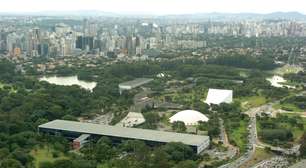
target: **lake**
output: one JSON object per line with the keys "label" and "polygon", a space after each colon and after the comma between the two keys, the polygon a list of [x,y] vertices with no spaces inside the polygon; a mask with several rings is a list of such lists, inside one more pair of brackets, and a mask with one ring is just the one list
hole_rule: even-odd
{"label": "lake", "polygon": [[53,76],[49,77],[45,76],[40,78],[39,77],[39,81],[45,81],[51,84],[66,86],[78,85],[79,86],[82,88],[83,88],[92,92],[95,87],[96,87],[97,83],[95,82],[88,82],[80,80],[79,80],[77,76],[60,77],[56,76]]}

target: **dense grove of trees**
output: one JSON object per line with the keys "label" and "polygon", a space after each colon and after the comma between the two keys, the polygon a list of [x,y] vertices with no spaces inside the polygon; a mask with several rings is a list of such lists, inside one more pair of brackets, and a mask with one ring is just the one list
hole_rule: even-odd
{"label": "dense grove of trees", "polygon": [[[9,135],[2,133],[0,134],[0,138],[1,142],[0,147],[0,168],[34,168],[34,159],[30,153],[31,150],[38,146],[42,146],[47,145],[57,150],[62,152],[67,153],[69,148],[68,144],[69,144],[66,140],[60,137],[47,137],[38,135],[36,132],[30,131],[26,131],[22,132]],[[29,128],[24,128],[27,129]]]}
{"label": "dense grove of trees", "polygon": [[271,141],[275,140],[284,141],[292,141],[293,139],[293,135],[291,131],[284,129],[264,129],[260,134],[260,136],[264,139]]}
{"label": "dense grove of trees", "polygon": [[217,114],[211,114],[209,117],[209,121],[207,122],[200,122],[198,128],[198,129],[203,131],[207,130],[208,131],[208,135],[212,138],[215,138],[220,136],[220,130],[219,119]]}
{"label": "dense grove of trees", "polygon": [[273,58],[263,57],[257,57],[259,58],[243,55],[237,55],[233,56],[220,56],[216,58],[208,60],[209,65],[210,64],[214,64],[230,66],[242,68],[258,69],[265,70],[269,70],[273,69],[277,67],[275,63]]}
{"label": "dense grove of trees", "polygon": [[186,127],[184,122],[180,121],[176,121],[172,123],[172,130],[176,132],[182,133],[186,131],[187,128]]}
{"label": "dense grove of trees", "polygon": [[258,122],[260,127],[259,132],[260,139],[265,142],[274,145],[282,145],[286,146],[291,142],[294,140],[293,134],[291,130],[295,129],[303,131],[304,130],[304,126],[303,121],[300,117],[290,117],[283,115],[279,115],[275,118],[270,118],[265,116],[263,117],[258,118]]}
{"label": "dense grove of trees", "polygon": [[180,143],[171,143],[158,147],[152,148],[148,146],[141,141],[136,140],[132,141],[128,140],[118,145],[114,146],[108,138],[102,137],[97,143],[86,145],[82,150],[83,156],[73,155],[71,159],[58,160],[52,163],[50,162],[44,162],[40,164],[40,168],[94,168],[98,166],[104,168],[162,168],[197,168],[197,158],[194,153],[194,152],[190,147]]}
{"label": "dense grove of trees", "polygon": [[15,76],[16,74],[15,70],[15,66],[8,61],[6,60],[0,60],[0,77],[1,81],[9,82],[13,82],[16,78]]}
{"label": "dense grove of trees", "polygon": [[160,122],[161,118],[157,112],[147,112],[143,113],[143,114],[146,121],[141,127],[147,129],[155,129],[157,128],[157,124]]}
{"label": "dense grove of trees", "polygon": [[[76,120],[76,117],[83,116],[89,116],[98,113],[103,109],[107,112],[115,104],[119,105],[121,109],[127,108],[130,104],[132,96],[125,94],[119,98],[117,87],[110,89],[108,88],[114,85],[99,84],[96,89],[99,89],[94,94],[87,91],[76,86],[68,87],[51,85],[46,82],[40,82],[36,79],[23,76],[15,71],[15,65],[5,60],[0,60],[0,84],[4,86],[0,88],[0,151],[0,155],[6,156],[8,157],[0,157],[0,168],[28,167],[32,167],[33,162],[33,158],[29,155],[29,151],[42,142],[46,142],[37,133],[37,126],[51,120],[63,118],[63,119]],[[25,156],[21,155],[15,154],[17,152],[21,153],[21,149]]]}
{"label": "dense grove of trees", "polygon": [[306,72],[301,72],[303,71],[299,72],[296,74],[293,73],[285,74],[284,77],[285,78],[293,82],[302,83],[306,83]]}
{"label": "dense grove of trees", "polygon": [[[15,70],[15,65],[5,60],[0,60],[0,87],[0,107],[0,168],[33,168],[33,158],[29,153],[35,146],[48,144],[48,139],[37,134],[37,126],[50,120],[59,119],[75,120],[79,117],[89,117],[98,113],[112,112],[117,116],[116,121],[120,119],[121,113],[125,112],[132,103],[133,92],[125,92],[120,96],[118,90],[119,83],[138,77],[155,77],[160,73],[166,73],[173,79],[185,79],[191,77],[195,79],[195,87],[203,89],[212,88],[233,89],[236,97],[243,97],[261,95],[269,99],[278,99],[288,94],[288,89],[274,88],[265,80],[266,74],[261,70],[271,69],[276,66],[268,59],[240,58],[234,56],[230,58],[221,57],[209,61],[209,64],[196,59],[155,62],[119,63],[93,68],[76,68],[59,67],[55,71],[61,75],[78,75],[80,79],[89,80],[95,80],[98,84],[92,93],[77,86],[56,86],[44,82],[40,82],[31,75],[37,75],[34,69],[29,68],[25,77]],[[95,144],[91,144],[82,150],[83,156],[70,156],[65,160],[58,160],[53,163],[46,162],[41,164],[41,168],[57,167],[74,168],[91,168],[102,164],[102,168],[126,168],[158,167],[165,168],[171,167],[178,168],[191,168],[196,167],[196,158],[189,147],[181,144],[173,143],[153,149],[138,141],[135,149],[135,142],[125,142],[121,145],[114,147],[104,139]],[[228,132],[240,128],[240,121],[248,121],[247,117],[241,113],[240,103],[229,104],[212,107],[212,111],[217,111],[219,115],[211,115],[208,127],[203,122],[200,126],[208,128],[208,134],[214,138],[221,132],[218,128],[218,116],[223,117]],[[142,126],[146,128],[155,129],[157,123],[162,119],[155,113],[148,112],[143,114],[148,121]],[[196,110],[208,113],[208,106],[198,100],[188,104]],[[173,129],[179,132],[184,132],[187,128],[181,123],[174,123]],[[64,140],[55,140],[50,142],[59,142],[62,152],[68,152]],[[234,67],[249,68],[245,71],[247,78],[240,74],[241,70]],[[159,84],[153,89],[157,91],[163,89],[163,85]],[[267,130],[262,137],[270,137],[271,133]],[[290,139],[290,135],[286,131],[285,138]],[[157,81],[165,83],[162,78]],[[275,131],[276,137],[281,133]],[[283,136],[279,136],[279,140],[283,140]],[[243,84],[234,81],[241,80]],[[297,122],[296,127],[302,127]],[[246,134],[241,137],[246,139]]]}

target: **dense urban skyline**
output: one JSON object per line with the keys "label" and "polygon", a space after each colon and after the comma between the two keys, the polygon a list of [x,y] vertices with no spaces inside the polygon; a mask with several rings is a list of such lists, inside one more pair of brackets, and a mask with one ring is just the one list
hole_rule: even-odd
{"label": "dense urban skyline", "polygon": [[193,0],[185,1],[169,0],[165,1],[159,0],[152,1],[134,0],[124,1],[126,0],[114,0],[110,1],[104,0],[52,0],[54,1],[46,0],[28,0],[26,1],[20,0],[1,1],[0,12],[32,12],[55,11],[67,11],[90,10],[95,10],[118,13],[154,14],[158,15],[171,14],[179,14],[202,13],[216,12],[233,13],[260,13],[283,12],[295,11],[306,14],[306,2],[302,0],[281,1],[273,0],[269,1],[259,0],[251,0],[247,1],[243,0],[233,0],[229,1],[223,0],[210,1],[206,0]]}

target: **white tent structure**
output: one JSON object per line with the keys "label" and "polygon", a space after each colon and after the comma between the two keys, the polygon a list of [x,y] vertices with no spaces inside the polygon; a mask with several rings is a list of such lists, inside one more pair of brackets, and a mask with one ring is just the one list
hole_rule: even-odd
{"label": "white tent structure", "polygon": [[199,121],[207,122],[209,119],[203,114],[197,111],[191,110],[186,110],[179,112],[174,115],[171,117],[170,118],[170,123],[172,123],[176,121],[181,121],[185,123],[185,125],[197,125]]}
{"label": "white tent structure", "polygon": [[218,105],[222,103],[232,103],[233,95],[233,91],[231,90],[227,90],[213,89],[209,89],[207,97],[205,103],[210,104],[208,105],[214,104]]}

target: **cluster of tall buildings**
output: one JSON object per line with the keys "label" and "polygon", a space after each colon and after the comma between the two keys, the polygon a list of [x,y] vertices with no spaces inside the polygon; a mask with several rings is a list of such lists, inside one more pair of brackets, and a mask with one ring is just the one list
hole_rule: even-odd
{"label": "cluster of tall buildings", "polygon": [[157,54],[162,50],[194,49],[205,48],[208,42],[205,38],[205,35],[216,34],[231,36],[259,37],[266,36],[306,36],[306,28],[305,23],[290,21],[263,21],[222,22],[187,23],[153,20],[149,21],[137,19],[130,22],[124,22],[116,21],[104,23],[100,21],[92,19],[85,19],[75,23],[68,23],[64,24],[65,20],[52,26],[36,25],[35,22],[30,20],[26,23],[18,23],[19,27],[11,23],[7,25],[4,23],[0,28],[0,53],[15,57],[61,57],[66,56],[90,54],[109,57],[144,56],[142,55],[153,56]]}
{"label": "cluster of tall buildings", "polygon": [[121,56],[128,56],[143,55],[146,50],[161,48],[161,34],[160,29],[149,24],[147,25],[141,25],[137,28],[134,26],[120,26],[115,24],[110,26],[103,26],[85,19],[82,24],[74,26],[61,23],[51,28],[40,28],[38,27],[30,28],[18,31],[13,29],[7,30],[2,29],[0,33],[0,52],[15,57],[26,56],[35,57],[40,56],[44,57],[65,56],[88,54],[92,54],[112,57],[120,55]]}
{"label": "cluster of tall buildings", "polygon": [[228,35],[239,36],[254,37],[252,36],[259,37],[283,36],[287,37],[294,36],[306,36],[306,27],[305,23],[301,22],[289,21],[260,21],[262,22],[256,21],[244,21],[246,22],[226,24],[214,23],[212,23],[207,29],[207,33],[210,34],[217,34]]}

